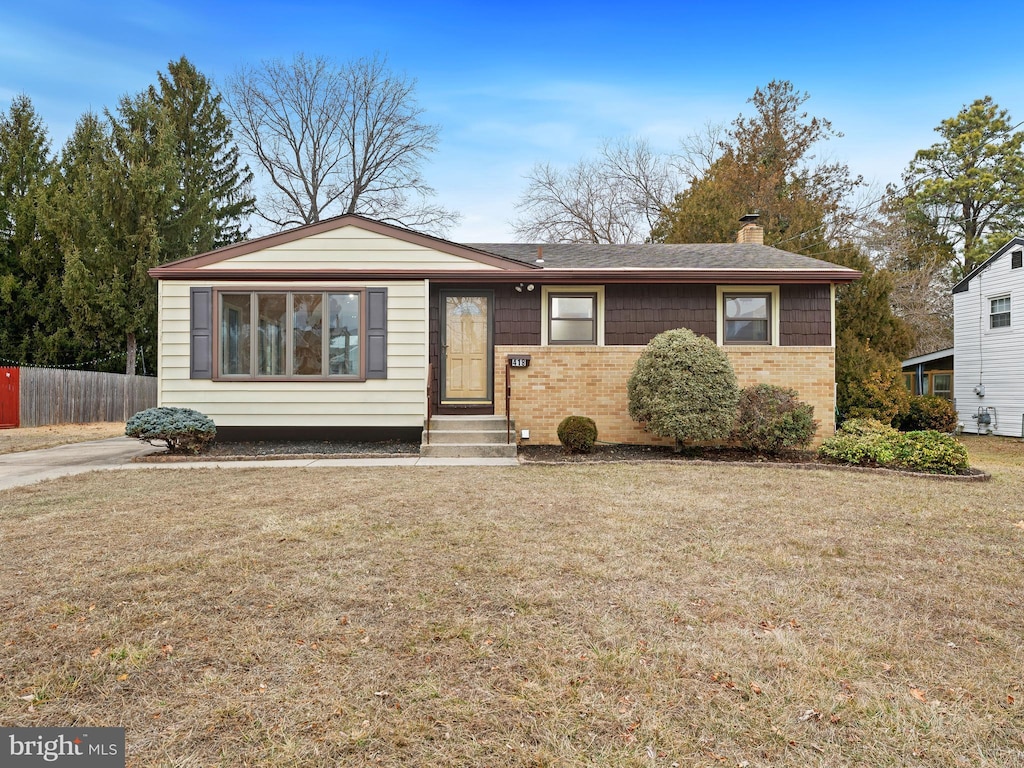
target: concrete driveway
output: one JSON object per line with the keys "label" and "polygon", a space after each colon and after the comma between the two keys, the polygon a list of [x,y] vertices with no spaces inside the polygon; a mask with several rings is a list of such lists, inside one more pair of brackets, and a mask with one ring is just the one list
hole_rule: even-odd
{"label": "concrete driveway", "polygon": [[127,464],[133,457],[159,452],[163,449],[145,444],[136,439],[123,437],[76,443],[50,448],[0,455],[0,490],[26,485],[63,476],[103,469],[112,469]]}

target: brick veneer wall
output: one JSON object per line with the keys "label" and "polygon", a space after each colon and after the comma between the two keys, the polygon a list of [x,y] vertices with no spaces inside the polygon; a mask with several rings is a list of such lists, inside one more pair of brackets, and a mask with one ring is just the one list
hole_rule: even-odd
{"label": "brick veneer wall", "polygon": [[[579,347],[506,345],[495,347],[495,413],[504,415],[505,363],[508,354],[531,355],[530,368],[512,370],[511,410],[517,429],[530,429],[530,444],[557,444],[557,426],[564,417],[575,414],[589,416],[596,421],[600,441],[645,444],[667,444],[672,442],[646,432],[629,418],[626,384],[643,346]],[[761,382],[794,388],[802,399],[812,405],[819,427],[814,440],[814,446],[834,432],[834,355],[832,347],[731,347],[726,350],[741,387]]]}

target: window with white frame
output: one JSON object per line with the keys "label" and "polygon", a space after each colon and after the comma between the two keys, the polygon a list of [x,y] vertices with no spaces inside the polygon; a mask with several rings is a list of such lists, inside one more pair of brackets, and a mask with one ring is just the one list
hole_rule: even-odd
{"label": "window with white frame", "polygon": [[990,299],[990,329],[1010,327],[1011,323],[1011,304],[1009,296],[1003,296]]}

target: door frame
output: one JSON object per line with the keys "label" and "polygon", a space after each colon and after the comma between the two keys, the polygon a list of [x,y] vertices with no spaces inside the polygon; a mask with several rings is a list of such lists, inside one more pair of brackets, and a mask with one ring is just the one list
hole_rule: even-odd
{"label": "door frame", "polygon": [[[443,408],[466,406],[493,408],[494,396],[494,308],[495,292],[491,289],[464,289],[448,288],[439,290],[439,374],[438,405]],[[451,297],[483,297],[487,299],[487,339],[486,343],[487,367],[487,379],[486,388],[488,396],[484,398],[470,399],[449,399],[445,390],[447,381],[447,299]]]}

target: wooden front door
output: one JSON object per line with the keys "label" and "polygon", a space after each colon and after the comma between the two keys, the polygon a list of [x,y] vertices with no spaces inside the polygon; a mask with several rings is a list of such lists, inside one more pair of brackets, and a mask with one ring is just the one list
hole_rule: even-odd
{"label": "wooden front door", "polygon": [[492,402],[492,329],[491,314],[493,296],[488,292],[444,292],[441,296],[443,311],[442,338],[442,385],[441,404],[462,403],[484,405]]}

